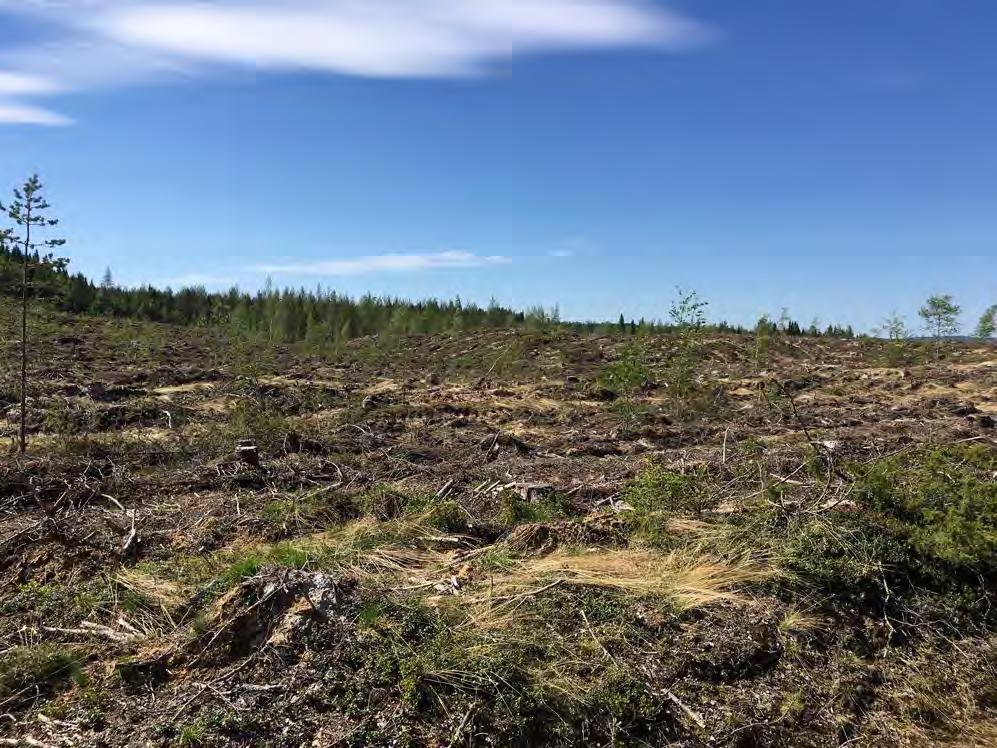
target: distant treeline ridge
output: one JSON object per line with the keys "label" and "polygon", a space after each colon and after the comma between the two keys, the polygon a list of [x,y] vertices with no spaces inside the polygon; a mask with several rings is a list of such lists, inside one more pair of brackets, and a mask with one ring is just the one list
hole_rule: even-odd
{"label": "distant treeline ridge", "polygon": [[[275,343],[318,343],[338,342],[368,335],[425,333],[508,328],[542,329],[555,326],[585,332],[642,334],[667,330],[670,326],[656,321],[626,320],[622,314],[617,322],[562,322],[558,311],[535,307],[522,311],[510,310],[493,301],[486,308],[458,299],[414,301],[368,295],[356,299],[333,291],[294,289],[275,290],[269,282],[264,289],[252,294],[233,288],[226,292],[210,292],[202,287],[188,287],[177,290],[150,287],[124,288],[115,285],[109,270],[98,285],[80,273],[69,273],[67,260],[48,260],[35,253],[27,259],[31,297],[46,300],[64,311],[184,325],[216,325],[255,335]],[[853,337],[852,328],[833,325],[820,329],[815,324],[805,327],[784,316],[778,323],[763,317],[755,328],[772,334]],[[23,253],[16,245],[0,248],[0,295],[20,296]],[[745,328],[721,322],[707,326],[718,331],[747,332]]]}

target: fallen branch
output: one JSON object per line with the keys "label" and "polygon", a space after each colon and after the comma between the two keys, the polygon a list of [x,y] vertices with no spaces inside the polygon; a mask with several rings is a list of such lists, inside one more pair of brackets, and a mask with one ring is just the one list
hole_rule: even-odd
{"label": "fallen branch", "polygon": [[137,534],[135,522],[135,510],[133,509],[128,512],[131,520],[131,527],[122,547],[122,552],[127,552],[137,538]]}
{"label": "fallen branch", "polygon": [[705,728],[705,722],[701,716],[690,708],[669,689],[665,688],[660,692],[676,705],[689,718],[701,729]]}
{"label": "fallen branch", "polygon": [[535,590],[517,594],[490,598],[491,601],[508,601],[521,599],[537,595],[541,593],[557,586],[565,582],[565,580],[560,578],[551,583]]}
{"label": "fallen branch", "polygon": [[120,632],[105,626],[87,621],[83,621],[78,628],[64,628],[44,626],[39,627],[44,631],[50,633],[55,633],[72,635],[77,636],[97,636],[102,637],[119,642],[131,642],[141,638],[141,634],[133,633]]}

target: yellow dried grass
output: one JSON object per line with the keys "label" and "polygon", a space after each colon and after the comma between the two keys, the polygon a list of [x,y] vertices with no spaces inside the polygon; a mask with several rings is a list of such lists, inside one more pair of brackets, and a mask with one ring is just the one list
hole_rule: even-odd
{"label": "yellow dried grass", "polygon": [[826,624],[824,619],[796,606],[790,606],[786,611],[779,623],[779,629],[784,632],[793,633],[806,633],[817,629]]}
{"label": "yellow dried grass", "polygon": [[553,582],[564,584],[605,588],[640,596],[669,596],[681,610],[701,607],[724,601],[738,601],[743,599],[735,589],[741,585],[770,579],[779,572],[770,564],[747,558],[728,560],[690,551],[663,553],[646,550],[600,550],[582,552],[558,551],[545,557],[525,559],[513,567],[509,573],[495,579],[488,593],[507,599],[533,594],[536,587]]}
{"label": "yellow dried grass", "polygon": [[135,569],[122,569],[114,576],[114,580],[117,584],[143,598],[158,607],[166,611],[173,611],[185,601],[180,585],[170,581],[154,577]]}

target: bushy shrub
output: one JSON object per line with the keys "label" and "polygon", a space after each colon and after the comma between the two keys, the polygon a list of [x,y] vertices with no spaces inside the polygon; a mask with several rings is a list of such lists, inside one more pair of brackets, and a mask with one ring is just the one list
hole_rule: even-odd
{"label": "bushy shrub", "polygon": [[645,363],[643,351],[637,345],[630,345],[623,352],[619,360],[607,365],[599,376],[597,382],[600,387],[610,391],[621,397],[630,397],[634,395],[647,385],[651,380],[651,374]]}
{"label": "bushy shrub", "polygon": [[705,497],[701,476],[681,473],[670,469],[652,460],[636,477],[623,493],[623,499],[639,513],[700,511]]}
{"label": "bushy shrub", "polygon": [[883,514],[892,530],[905,539],[918,554],[951,565],[979,569],[992,568],[997,558],[997,482],[993,477],[997,464],[997,453],[988,447],[974,446],[919,450],[874,464],[863,473],[856,486],[858,496],[862,501]]}

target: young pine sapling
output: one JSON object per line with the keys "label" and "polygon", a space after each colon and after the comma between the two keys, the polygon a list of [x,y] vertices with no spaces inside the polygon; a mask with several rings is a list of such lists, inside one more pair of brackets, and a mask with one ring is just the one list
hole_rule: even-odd
{"label": "young pine sapling", "polygon": [[13,190],[14,200],[8,205],[0,204],[0,213],[4,213],[20,230],[20,235],[9,229],[5,234],[4,241],[20,247],[22,255],[21,300],[20,385],[20,404],[19,449],[22,454],[26,452],[26,420],[28,333],[27,320],[28,302],[32,271],[40,266],[46,266],[59,271],[64,270],[69,261],[64,258],[56,258],[50,251],[40,255],[39,250],[50,250],[64,245],[66,240],[54,239],[37,240],[37,231],[48,229],[57,225],[59,220],[46,217],[45,212],[51,207],[42,195],[43,186],[37,175],[32,175],[21,188]]}

